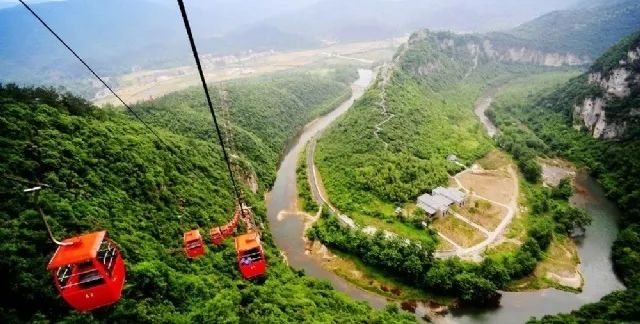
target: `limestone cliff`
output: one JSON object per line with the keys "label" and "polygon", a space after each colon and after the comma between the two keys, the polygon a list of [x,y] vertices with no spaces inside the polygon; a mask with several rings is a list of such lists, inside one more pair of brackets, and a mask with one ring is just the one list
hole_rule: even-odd
{"label": "limestone cliff", "polygon": [[[600,90],[598,94],[586,97],[575,106],[573,112],[574,127],[578,129],[583,128],[590,132],[594,138],[614,139],[623,136],[631,124],[637,123],[640,116],[640,105],[637,106],[640,87],[640,44],[634,42],[630,48],[622,51],[622,58],[608,57],[609,64],[596,64],[587,76],[586,80],[587,84]],[[618,60],[612,64],[613,59]]]}
{"label": "limestone cliff", "polygon": [[490,35],[459,35],[442,32],[432,32],[428,30],[423,30],[415,33],[410,37],[408,45],[409,55],[402,58],[405,64],[405,68],[417,75],[422,76],[455,72],[459,76],[467,77],[479,64],[495,61],[506,63],[514,63],[553,67],[583,65],[591,63],[592,59],[587,56],[579,56],[570,52],[552,51],[544,51],[536,48],[531,44],[522,44],[522,42],[494,38]]}

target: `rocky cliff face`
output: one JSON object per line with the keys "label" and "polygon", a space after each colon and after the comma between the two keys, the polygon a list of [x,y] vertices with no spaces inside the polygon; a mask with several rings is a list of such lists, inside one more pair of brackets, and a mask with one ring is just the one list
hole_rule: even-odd
{"label": "rocky cliff face", "polygon": [[640,107],[629,107],[622,115],[615,118],[608,118],[606,108],[617,102],[627,100],[634,95],[633,89],[640,88],[640,73],[637,72],[640,65],[640,46],[628,51],[616,66],[606,71],[593,71],[588,74],[588,84],[597,86],[603,91],[600,95],[586,98],[579,104],[574,107],[574,127],[578,129],[585,128],[596,138],[612,139],[622,137],[630,124],[640,116]]}
{"label": "rocky cliff face", "polygon": [[576,55],[571,53],[549,52],[545,52],[523,46],[497,46],[490,40],[484,40],[482,44],[482,48],[485,54],[490,58],[505,62],[529,64],[554,67],[582,65],[592,62],[589,57],[579,57]]}
{"label": "rocky cliff face", "polygon": [[[464,75],[467,76],[482,62],[494,61],[554,67],[584,65],[593,61],[588,57],[580,57],[572,53],[555,52],[551,51],[547,52],[517,43],[501,41],[497,41],[489,36],[475,35],[457,35],[449,33],[440,33],[423,30],[413,34],[409,40],[408,47],[410,52],[415,52],[410,57],[416,61],[408,69],[417,75],[425,76],[437,73],[446,73],[445,65],[450,69],[452,62],[465,71]],[[450,60],[445,64],[443,60]]]}

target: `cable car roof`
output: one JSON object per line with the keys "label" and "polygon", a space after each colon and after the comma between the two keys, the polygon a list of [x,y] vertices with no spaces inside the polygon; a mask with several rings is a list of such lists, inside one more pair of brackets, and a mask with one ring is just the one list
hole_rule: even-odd
{"label": "cable car roof", "polygon": [[201,239],[201,235],[199,231],[199,230],[195,229],[197,230],[192,230],[184,233],[184,240],[185,242],[189,242],[194,240],[198,240]]}
{"label": "cable car roof", "polygon": [[255,248],[260,247],[259,237],[258,237],[257,233],[253,232],[237,236],[235,241],[236,243],[236,249],[239,251],[244,251]]}
{"label": "cable car roof", "polygon": [[102,242],[106,235],[106,230],[90,233],[64,240],[63,243],[71,243],[73,244],[59,246],[49,263],[47,268],[51,270],[70,264],[75,264],[95,258]]}

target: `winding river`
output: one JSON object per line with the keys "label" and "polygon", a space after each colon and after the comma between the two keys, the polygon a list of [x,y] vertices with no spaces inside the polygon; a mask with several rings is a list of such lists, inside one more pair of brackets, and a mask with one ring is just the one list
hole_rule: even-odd
{"label": "winding river", "polygon": [[[583,304],[596,301],[611,291],[624,288],[613,272],[610,257],[611,246],[618,232],[617,221],[620,213],[614,205],[605,198],[602,190],[596,182],[586,174],[578,173],[576,180],[576,193],[571,199],[572,203],[586,210],[593,218],[593,223],[587,228],[585,238],[578,243],[578,252],[582,263],[579,267],[585,281],[582,293],[577,294],[551,289],[526,292],[504,292],[500,307],[493,309],[459,309],[447,315],[442,321],[465,323],[477,322],[498,323],[522,323],[531,317],[570,311],[579,307]],[[304,224],[304,216],[296,213],[295,206],[297,197],[296,180],[296,166],[299,155],[309,140],[318,135],[338,117],[348,110],[355,100],[360,97],[373,78],[373,70],[359,70],[359,78],[352,86],[352,96],[332,112],[308,124],[287,152],[280,164],[268,204],[268,216],[274,241],[278,247],[286,256],[289,263],[293,268],[304,270],[306,274],[329,281],[333,287],[357,300],[364,301],[377,308],[383,307],[387,302],[385,298],[354,286],[331,271],[324,269],[320,260],[305,253],[305,245],[303,240]],[[491,98],[486,97],[477,104],[489,106]],[[483,118],[483,124],[490,123],[489,119]]]}

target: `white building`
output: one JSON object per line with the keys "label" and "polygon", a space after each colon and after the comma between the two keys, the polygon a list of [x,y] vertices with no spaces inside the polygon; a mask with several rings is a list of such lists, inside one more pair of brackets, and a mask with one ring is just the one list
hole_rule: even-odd
{"label": "white building", "polygon": [[445,198],[437,195],[433,196],[429,194],[424,194],[418,197],[417,206],[423,209],[428,215],[432,217],[437,216],[444,216],[448,211],[448,207],[451,202]]}
{"label": "white building", "polygon": [[466,199],[466,194],[458,189],[438,187],[432,191],[432,194],[424,194],[417,198],[417,207],[422,209],[431,217],[445,216],[448,213],[450,204],[455,204],[461,207],[464,206]]}
{"label": "white building", "polygon": [[458,189],[454,188],[437,187],[432,191],[433,195],[437,195],[442,196],[446,198],[457,205],[463,207],[465,203],[466,199],[466,194]]}

